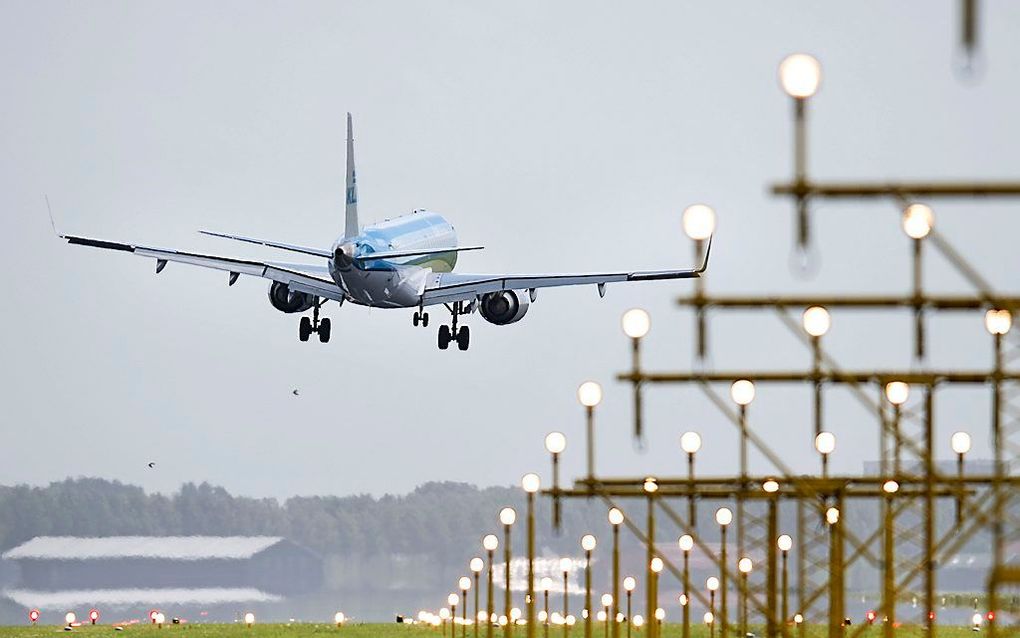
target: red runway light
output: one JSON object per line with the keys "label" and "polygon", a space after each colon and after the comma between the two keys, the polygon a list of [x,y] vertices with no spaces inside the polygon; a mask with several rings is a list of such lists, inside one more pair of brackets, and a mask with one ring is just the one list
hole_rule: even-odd
{"label": "red runway light", "polygon": [[995,612],[993,611],[989,611],[986,616],[988,620],[989,621],[993,621],[995,618]]}
{"label": "red runway light", "polygon": [[89,612],[88,616],[92,624],[95,625],[100,616],[99,610],[93,608]]}
{"label": "red runway light", "polygon": [[40,613],[38,609],[33,609],[29,611],[28,616],[31,623],[36,623],[40,616]]}
{"label": "red runway light", "polygon": [[149,613],[149,617],[152,624],[155,624],[158,612],[157,610],[151,610]]}

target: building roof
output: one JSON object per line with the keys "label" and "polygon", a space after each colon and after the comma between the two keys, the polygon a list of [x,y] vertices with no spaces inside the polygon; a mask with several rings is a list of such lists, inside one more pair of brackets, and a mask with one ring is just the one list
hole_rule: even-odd
{"label": "building roof", "polygon": [[37,591],[25,589],[4,589],[0,594],[23,607],[47,610],[64,610],[78,606],[130,607],[140,605],[164,606],[181,605],[217,605],[256,602],[278,602],[282,597],[253,588],[131,588],[125,589],[68,590],[64,591]]}
{"label": "building roof", "polygon": [[172,560],[246,559],[282,541],[283,537],[259,536],[167,536],[161,537],[139,536],[83,537],[57,536],[38,536],[2,554],[4,559],[77,560],[130,558],[150,558]]}

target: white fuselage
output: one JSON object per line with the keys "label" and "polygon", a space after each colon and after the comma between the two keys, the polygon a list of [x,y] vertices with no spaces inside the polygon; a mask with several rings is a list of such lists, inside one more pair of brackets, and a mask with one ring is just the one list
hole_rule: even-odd
{"label": "white fuselage", "polygon": [[355,237],[341,237],[333,245],[329,268],[332,278],[343,289],[348,300],[361,305],[390,308],[418,306],[429,277],[434,273],[452,272],[457,260],[457,251],[434,253],[423,256],[373,260],[364,260],[365,256],[375,252],[418,249],[455,248],[457,244],[456,232],[451,224],[439,214],[427,211],[416,211],[411,214],[387,220],[364,228]]}

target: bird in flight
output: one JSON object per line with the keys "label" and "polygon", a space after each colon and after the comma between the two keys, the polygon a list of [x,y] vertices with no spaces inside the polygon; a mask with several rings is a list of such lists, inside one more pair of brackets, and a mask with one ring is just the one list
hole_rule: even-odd
{"label": "bird in flight", "polygon": [[153,469],[154,469],[155,465],[156,465],[155,462],[149,462],[147,465],[148,468]]}

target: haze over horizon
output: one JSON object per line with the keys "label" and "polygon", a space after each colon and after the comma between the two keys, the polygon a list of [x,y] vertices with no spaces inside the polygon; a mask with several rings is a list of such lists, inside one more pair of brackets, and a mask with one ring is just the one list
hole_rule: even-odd
{"label": "haze over horizon", "polygon": [[[650,370],[686,370],[693,364],[693,317],[673,302],[694,290],[690,282],[609,285],[601,301],[594,287],[542,291],[523,321],[503,328],[471,316],[472,350],[439,352],[434,329],[415,329],[407,312],[326,305],[334,330],[330,344],[297,342],[297,318],[269,307],[266,281],[243,277],[228,289],[225,275],[173,264],[156,277],[151,260],[70,246],[53,237],[43,198],[49,196],[60,232],[235,256],[298,261],[294,255],[198,236],[199,228],[327,247],[343,229],[344,113],[353,111],[363,223],[428,207],[454,222],[462,243],[487,247],[461,257],[457,270],[530,272],[683,267],[694,261],[679,216],[690,203],[709,202],[720,216],[706,289],[719,293],[901,293],[910,287],[909,250],[896,207],[884,201],[813,205],[814,278],[803,279],[790,272],[793,206],[766,191],[791,173],[791,106],[775,79],[780,59],[796,50],[814,54],[824,66],[821,90],[809,105],[810,174],[827,179],[1016,179],[1020,4],[981,3],[981,78],[960,79],[956,3],[857,3],[850,9],[796,2],[739,5],[568,3],[402,5],[401,12],[370,2],[281,4],[247,11],[245,2],[0,4],[0,80],[8,95],[0,105],[0,201],[7,302],[0,309],[4,415],[0,483],[41,485],[70,476],[96,476],[166,493],[204,480],[240,495],[403,494],[430,480],[516,486],[522,473],[550,471],[542,437],[557,428],[569,437],[561,475],[567,481],[584,473],[583,418],[574,389],[588,377],[604,383],[605,399],[597,413],[597,466],[608,474],[680,473],[684,468],[677,437],[688,428],[702,432],[699,472],[721,474],[735,469],[735,430],[695,388],[657,387],[645,394],[646,450],[632,449],[630,387],[613,380],[631,364],[618,318],[628,307],[645,306],[653,317],[643,359]],[[836,312],[826,345],[844,368],[989,367],[991,346],[977,312],[929,320],[929,359],[913,361],[910,314]],[[1016,293],[1017,202],[934,202],[937,227],[999,291]],[[720,313],[711,320],[709,369],[804,369],[810,355],[769,313]],[[751,426],[784,443],[785,459],[797,472],[815,468],[807,388],[760,388],[750,412]],[[825,409],[838,441],[832,472],[856,472],[878,452],[871,416],[839,390],[830,390]],[[989,401],[985,388],[940,391],[936,419],[938,449],[949,459],[949,437]],[[972,289],[931,250],[924,284],[937,293],[967,293]],[[974,459],[989,456],[984,417],[974,435]],[[770,469],[764,458],[752,453],[752,472]]]}

